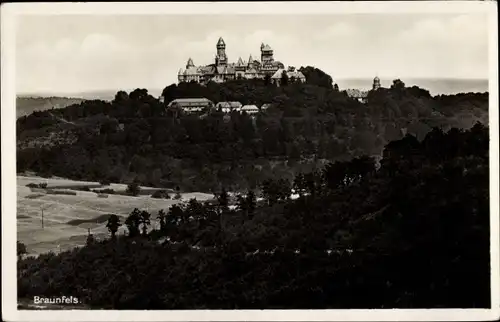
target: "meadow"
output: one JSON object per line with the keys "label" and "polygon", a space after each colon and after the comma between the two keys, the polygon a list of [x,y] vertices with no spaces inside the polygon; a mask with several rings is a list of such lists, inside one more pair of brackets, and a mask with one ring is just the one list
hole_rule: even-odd
{"label": "meadow", "polygon": [[[97,240],[109,235],[106,225],[107,214],[115,214],[123,218],[122,223],[134,208],[146,209],[153,215],[152,222],[153,229],[157,224],[155,217],[160,208],[166,210],[173,204],[195,198],[200,201],[212,199],[214,195],[199,193],[181,193],[181,199],[177,200],[169,199],[155,199],[143,194],[136,197],[117,194],[109,194],[107,198],[99,198],[97,193],[84,191],[75,191],[74,189],[85,187],[92,189],[104,188],[113,190],[118,193],[125,192],[127,186],[123,184],[111,184],[107,186],[103,186],[96,182],[77,181],[60,178],[43,178],[35,176],[17,176],[17,239],[25,244],[29,255],[36,255],[50,251],[57,253],[76,247],[85,245],[89,227],[91,232]],[[30,183],[46,183],[49,190],[41,189],[32,189],[26,186]],[[52,189],[59,191],[70,191],[77,195],[57,194],[47,194]],[[158,189],[147,187],[141,187],[142,192],[150,192]],[[123,225],[118,233],[123,235],[126,229]],[[43,210],[44,224],[42,229],[42,208]]]}

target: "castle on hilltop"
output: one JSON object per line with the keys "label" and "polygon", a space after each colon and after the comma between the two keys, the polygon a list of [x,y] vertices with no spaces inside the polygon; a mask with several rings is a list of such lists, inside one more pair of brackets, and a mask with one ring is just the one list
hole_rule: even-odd
{"label": "castle on hilltop", "polygon": [[297,81],[305,82],[305,77],[300,71],[296,71],[294,67],[290,67],[285,70],[284,64],[274,59],[274,53],[272,48],[268,45],[262,43],[260,48],[261,54],[260,61],[254,58],[250,55],[248,61],[244,61],[240,57],[236,63],[229,63],[228,57],[226,53],[226,45],[222,37],[217,41],[215,59],[214,63],[206,66],[195,66],[191,58],[188,59],[185,69],[180,69],[178,73],[178,82],[189,82],[194,81],[198,83],[205,84],[211,81],[220,83],[236,79],[264,79],[268,74],[273,82],[279,84],[283,73],[287,74],[288,78]]}

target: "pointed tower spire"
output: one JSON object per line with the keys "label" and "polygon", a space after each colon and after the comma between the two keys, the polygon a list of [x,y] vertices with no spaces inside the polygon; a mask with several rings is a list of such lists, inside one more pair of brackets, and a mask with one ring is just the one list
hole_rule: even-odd
{"label": "pointed tower spire", "polygon": [[194,64],[192,58],[189,58],[187,63],[186,65],[186,69],[189,69],[190,67],[194,67]]}
{"label": "pointed tower spire", "polygon": [[237,62],[237,65],[240,66],[244,65],[243,64],[242,58],[240,56]]}
{"label": "pointed tower spire", "polygon": [[248,65],[251,66],[249,65],[253,65],[254,60],[251,54],[250,55],[248,61]]}
{"label": "pointed tower spire", "polygon": [[220,47],[225,47],[225,43],[222,37],[220,37],[217,43],[217,47],[219,48]]}

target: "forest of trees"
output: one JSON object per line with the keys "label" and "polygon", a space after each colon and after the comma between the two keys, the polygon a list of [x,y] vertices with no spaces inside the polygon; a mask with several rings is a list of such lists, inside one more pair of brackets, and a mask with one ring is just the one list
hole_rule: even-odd
{"label": "forest of trees", "polygon": [[[435,127],[421,140],[410,134],[386,144],[380,162],[367,155],[328,163],[311,171],[297,172],[293,178],[269,178],[258,184],[264,200],[258,201],[253,190],[241,194],[235,210],[229,209],[227,193],[222,189],[215,202],[203,203],[192,200],[152,214],[140,209],[134,209],[126,219],[112,214],[106,224],[111,236],[105,240],[89,239],[87,246],[58,254],[50,253],[18,260],[18,297],[23,298],[72,294],[92,308],[124,309],[285,309],[360,308],[485,308],[490,306],[489,225],[489,128],[478,123],[468,130],[452,128],[447,132]],[[120,225],[127,226],[127,236],[115,235]],[[301,196],[295,200],[289,198],[292,187]],[[18,245],[18,254],[21,258],[27,250]],[[150,229],[156,219],[160,224]]]}
{"label": "forest of trees", "polygon": [[[184,83],[167,86],[162,92],[164,103],[144,89],[117,93],[113,102],[89,100],[60,109],[35,112],[17,119],[17,170],[76,179],[128,183],[128,194],[139,194],[141,185],[176,189],[173,197],[165,189],[154,197],[179,199],[180,191],[214,192],[218,198],[204,203],[193,200],[153,213],[136,208],[126,217],[110,213],[106,224],[110,237],[100,241],[89,235],[86,246],[57,254],[49,253],[32,258],[24,244],[18,243],[18,297],[73,295],[92,308],[125,309],[276,309],[353,308],[485,308],[490,306],[489,229],[489,159],[488,92],[431,96],[428,91],[395,79],[391,87],[369,92],[366,105],[350,98],[323,71],[309,66],[301,69],[308,81],[303,84],[288,80],[285,86],[276,87],[265,80],[237,80],[221,84]],[[255,117],[237,113],[227,115],[212,109],[203,116],[172,113],[165,108],[172,99],[202,96],[213,101],[239,101],[243,104],[269,104],[273,106]],[[229,191],[238,192],[235,209],[229,206]],[[126,227],[127,235],[118,235],[120,225]],[[291,200],[292,191],[300,197]]]}
{"label": "forest of trees", "polygon": [[[427,90],[407,86],[400,80],[395,80],[391,88],[370,92],[367,105],[349,97],[332,84],[331,77],[313,67],[300,68],[307,78],[306,84],[289,82],[287,86],[277,87],[262,80],[237,80],[221,84],[209,83],[206,87],[195,83],[172,84],[163,90],[164,103],[149,94],[146,89],[137,89],[129,93],[119,91],[112,102],[90,100],[61,109],[34,112],[17,120],[18,147],[17,158],[18,172],[33,171],[42,176],[56,175],[73,179],[130,183],[136,181],[143,185],[167,188],[179,187],[184,191],[218,192],[223,186],[232,191],[243,191],[256,188],[267,178],[284,178],[291,181],[298,172],[312,171],[330,161],[347,160],[364,155],[380,157],[384,147],[388,142],[402,138],[407,132],[421,140],[435,126],[446,131],[452,127],[468,129],[478,120],[487,125],[488,93],[474,93],[432,97]],[[205,97],[213,101],[239,101],[243,104],[272,104],[271,108],[253,118],[245,114],[232,113],[230,118],[215,110],[203,118],[193,115],[177,115],[166,111],[166,104],[175,98]]]}

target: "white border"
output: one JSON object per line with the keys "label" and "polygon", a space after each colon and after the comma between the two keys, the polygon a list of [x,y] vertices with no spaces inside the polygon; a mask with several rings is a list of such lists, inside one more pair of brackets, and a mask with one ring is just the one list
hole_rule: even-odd
{"label": "white border", "polygon": [[[305,321],[309,320],[322,321],[359,321],[363,320],[414,321],[496,320],[500,317],[499,256],[499,207],[498,203],[499,189],[498,88],[498,55],[497,30],[498,22],[496,2],[459,1],[363,2],[315,2],[313,6],[305,2],[254,2],[250,5],[235,3],[53,3],[10,3],[1,5],[1,72],[2,168],[2,317],[8,321],[188,321],[251,321]],[[79,14],[108,15],[129,14],[133,15],[160,14],[325,14],[349,14],[352,13],[488,13],[490,26],[489,43],[489,85],[490,101],[489,114],[490,137],[491,273],[492,285],[491,289],[492,309],[484,309],[376,310],[248,310],[208,311],[204,310],[176,311],[17,311],[16,260],[15,246],[16,234],[16,213],[15,114],[15,29],[16,15],[25,14],[41,15],[54,14]]]}

